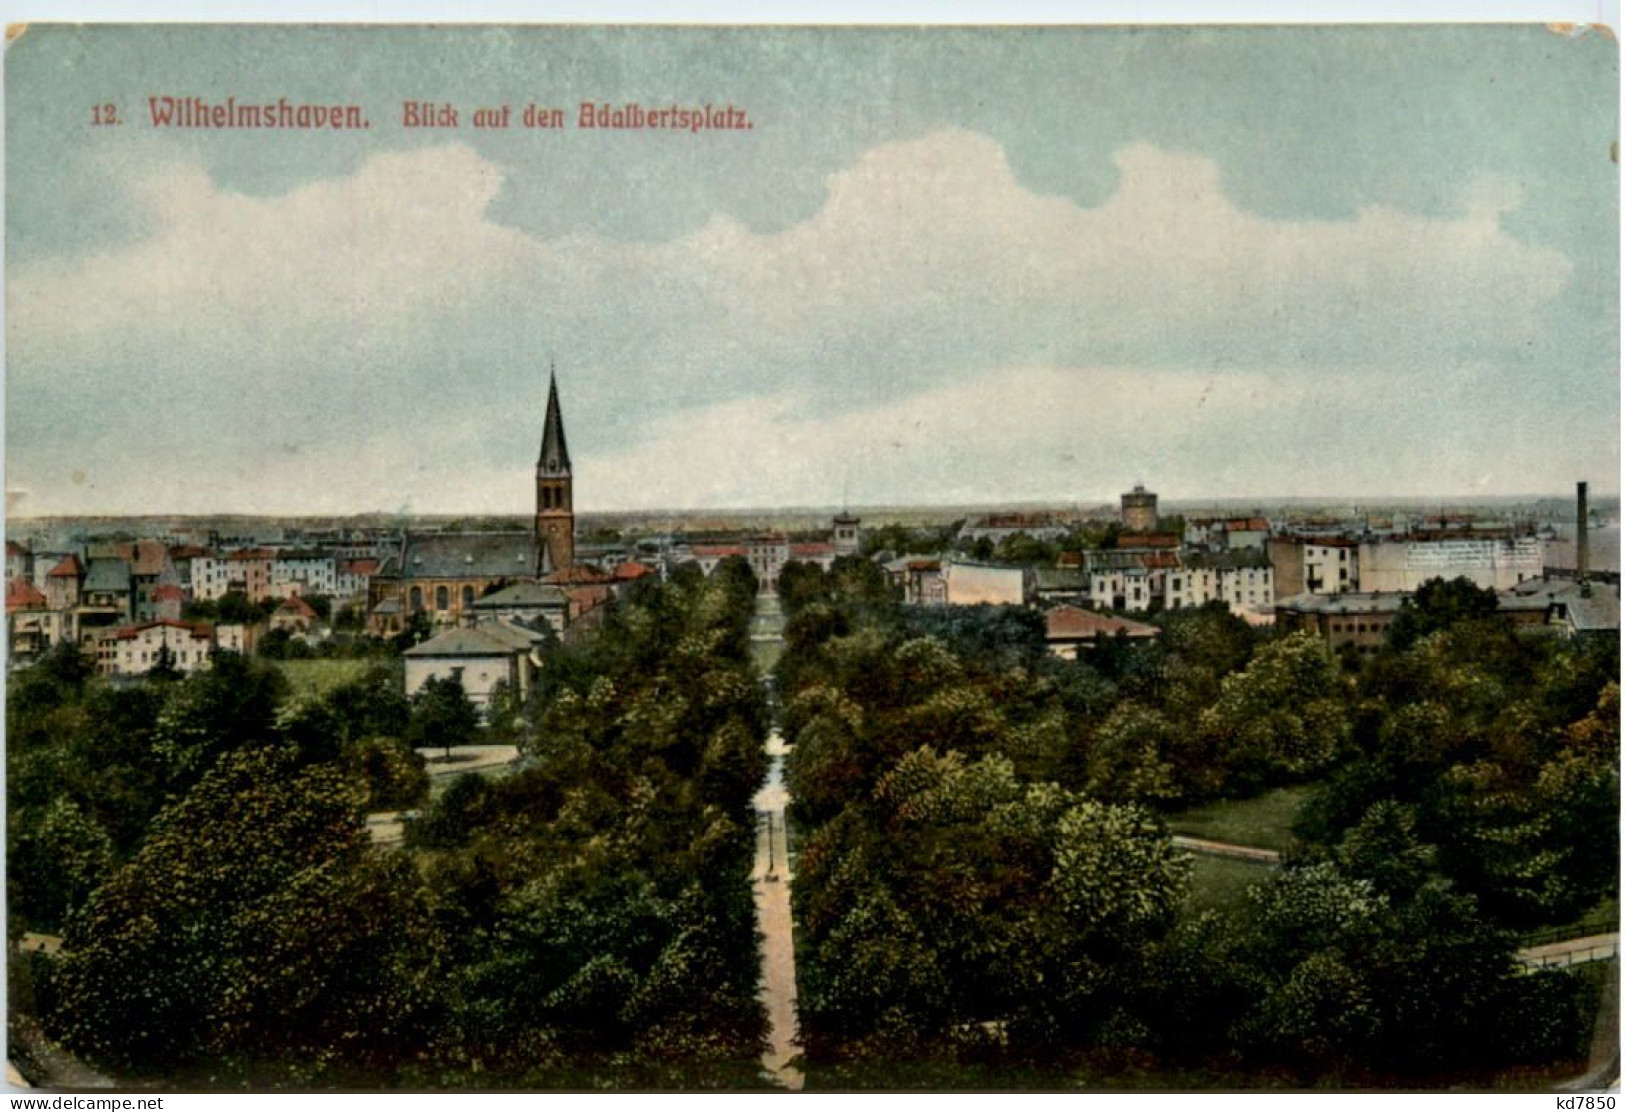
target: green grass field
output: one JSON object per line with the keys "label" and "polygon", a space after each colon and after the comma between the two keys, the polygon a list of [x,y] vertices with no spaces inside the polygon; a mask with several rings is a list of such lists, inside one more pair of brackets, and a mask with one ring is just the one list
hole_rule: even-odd
{"label": "green grass field", "polygon": [[1266,882],[1275,871],[1266,866],[1242,860],[1205,855],[1194,855],[1190,886],[1185,903],[1186,912],[1197,913],[1206,910],[1230,910],[1239,908],[1244,904],[1247,890],[1253,885]]}
{"label": "green grass field", "polygon": [[752,658],[758,669],[765,675],[771,674],[784,650],[783,643],[778,641],[756,641],[751,643],[751,652]]}
{"label": "green grass field", "polygon": [[1291,826],[1299,809],[1314,789],[1314,785],[1300,785],[1291,787],[1272,789],[1250,799],[1216,801],[1169,816],[1168,824],[1173,833],[1234,844],[1284,851],[1292,844]]}
{"label": "green grass field", "polygon": [[291,694],[295,696],[320,695],[333,688],[356,679],[379,662],[375,660],[351,659],[277,660],[276,665],[288,680]]}

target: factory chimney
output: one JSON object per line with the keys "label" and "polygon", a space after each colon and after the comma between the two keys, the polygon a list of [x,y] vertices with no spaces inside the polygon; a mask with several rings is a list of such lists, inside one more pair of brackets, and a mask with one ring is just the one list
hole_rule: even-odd
{"label": "factory chimney", "polygon": [[1581,589],[1582,597],[1589,597],[1589,566],[1587,482],[1580,480],[1577,484],[1577,511],[1576,556],[1577,580]]}

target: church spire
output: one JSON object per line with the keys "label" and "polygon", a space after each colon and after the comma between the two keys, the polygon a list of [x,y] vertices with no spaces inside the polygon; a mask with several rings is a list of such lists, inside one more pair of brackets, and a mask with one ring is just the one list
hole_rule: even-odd
{"label": "church spire", "polygon": [[537,466],[540,474],[560,476],[570,476],[571,467],[558,398],[555,373],[550,362],[550,383],[543,435]]}
{"label": "church spire", "polygon": [[568,569],[574,565],[573,479],[557,392],[556,379],[550,360],[550,386],[541,447],[536,474],[536,517],[537,575]]}

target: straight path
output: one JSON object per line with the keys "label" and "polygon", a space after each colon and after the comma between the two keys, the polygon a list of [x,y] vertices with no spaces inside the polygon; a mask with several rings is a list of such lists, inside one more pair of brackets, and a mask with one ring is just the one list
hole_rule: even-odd
{"label": "straight path", "polygon": [[450,760],[446,759],[447,750],[443,747],[423,747],[416,750],[426,761],[426,770],[431,777],[454,775],[508,765],[516,761],[519,755],[516,745],[453,745],[450,750]]}
{"label": "straight path", "polygon": [[795,965],[790,903],[791,870],[787,852],[785,813],[788,796],[781,778],[785,745],[776,730],[770,736],[766,747],[772,763],[768,780],[753,799],[758,819],[756,853],[752,879],[758,926],[762,936],[761,971],[758,996],[766,1008],[769,1026],[769,1046],[763,1057],[764,1068],[777,1082],[794,1091],[803,1088],[803,1074],[789,1064],[800,1051],[797,1035]]}
{"label": "straight path", "polygon": [[1249,846],[1245,846],[1182,835],[1172,835],[1172,841],[1175,846],[1192,853],[1243,860],[1265,865],[1279,865],[1282,856],[1278,851]]}
{"label": "straight path", "polygon": [[[772,729],[763,747],[771,762],[767,779],[752,800],[757,819],[756,850],[752,881],[758,928],[762,938],[758,997],[767,1011],[769,1042],[762,1059],[764,1071],[776,1082],[790,1090],[803,1089],[804,1075],[790,1064],[800,1051],[797,1035],[795,960],[790,903],[791,870],[785,816],[789,798],[783,777],[784,758],[789,748],[776,728]],[[783,618],[776,596],[758,596],[752,627],[752,642],[773,643],[781,641]]]}
{"label": "straight path", "polygon": [[1553,967],[1562,967],[1617,958],[1619,937],[1618,931],[1552,942],[1523,948],[1516,952],[1515,959],[1529,971]]}

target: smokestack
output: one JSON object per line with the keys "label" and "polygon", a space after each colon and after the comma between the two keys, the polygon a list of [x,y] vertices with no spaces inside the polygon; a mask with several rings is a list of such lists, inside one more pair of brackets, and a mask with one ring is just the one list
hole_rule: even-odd
{"label": "smokestack", "polygon": [[1577,484],[1577,517],[1576,554],[1577,580],[1583,589],[1587,584],[1589,573],[1587,482],[1580,480]]}

